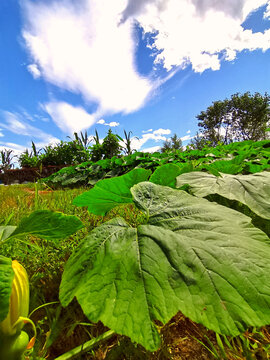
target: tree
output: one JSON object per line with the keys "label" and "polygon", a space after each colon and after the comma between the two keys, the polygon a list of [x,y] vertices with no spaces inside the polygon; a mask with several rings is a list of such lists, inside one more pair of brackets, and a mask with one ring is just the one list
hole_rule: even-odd
{"label": "tree", "polygon": [[202,150],[205,146],[209,145],[210,142],[205,139],[202,134],[197,132],[195,136],[193,137],[188,145],[189,148],[193,149]]}
{"label": "tree", "polygon": [[117,136],[114,134],[113,134],[111,129],[109,129],[107,135],[104,139],[102,145],[102,152],[104,156],[104,158],[111,158],[120,154],[122,148],[120,144],[119,145],[119,140]]}
{"label": "tree", "polygon": [[266,92],[264,96],[257,92],[252,96],[249,91],[241,95],[238,93],[232,95],[230,99],[226,99],[222,101],[216,101],[204,111],[197,115],[198,125],[205,141],[209,141],[210,146],[215,146],[220,142],[227,144],[236,141],[252,140],[256,141],[268,138],[267,137],[266,130],[269,126],[270,118],[270,97]]}
{"label": "tree", "polygon": [[175,152],[177,150],[183,151],[182,142],[181,138],[178,138],[176,134],[174,134],[170,139],[166,139],[163,143],[163,145],[160,151],[163,153],[166,152],[170,151],[174,151]]}

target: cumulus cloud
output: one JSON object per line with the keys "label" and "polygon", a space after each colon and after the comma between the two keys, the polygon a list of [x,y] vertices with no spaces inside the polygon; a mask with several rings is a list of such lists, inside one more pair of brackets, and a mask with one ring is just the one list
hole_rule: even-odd
{"label": "cumulus cloud", "polygon": [[0,129],[0,137],[4,137],[4,134],[2,133],[2,129]]}
{"label": "cumulus cloud", "polygon": [[111,122],[107,124],[105,124],[111,127],[116,127],[120,125],[120,123],[116,122]]}
{"label": "cumulus cloud", "polygon": [[[270,0],[264,0],[131,0],[90,0],[70,1],[58,0],[44,1],[22,0],[24,23],[22,34],[31,61],[27,68],[35,79],[42,77],[47,81],[63,89],[82,95],[85,101],[97,105],[97,113],[89,114],[82,109],[71,107],[60,102],[50,103],[47,108],[55,122],[62,130],[72,132],[77,129],[76,124],[67,113],[68,108],[79,116],[79,123],[82,128],[103,116],[120,112],[129,113],[140,109],[153,95],[155,89],[169,79],[178,71],[190,65],[195,72],[201,73],[208,69],[219,70],[222,61],[234,61],[238,53],[244,50],[252,51],[258,49],[265,51],[270,48],[270,29],[260,32],[245,30],[242,24],[251,13],[263,5],[267,6],[264,17],[270,17]],[[152,50],[153,68],[148,78],[139,74],[136,63],[137,39],[135,30],[139,25],[151,39],[147,46]],[[108,123],[104,121],[103,125],[116,126],[115,122]],[[160,68],[166,69],[166,74],[161,75]]]}
{"label": "cumulus cloud", "polygon": [[60,141],[60,140],[53,136],[29,124],[24,120],[24,116],[23,115],[19,113],[15,113],[7,111],[1,111],[2,115],[5,121],[0,123],[1,127],[15,134],[17,134],[23,136],[27,136],[33,139],[33,138],[38,139],[44,143],[48,144],[49,143],[55,143]]}
{"label": "cumulus cloud", "polygon": [[168,71],[174,67],[184,68],[188,65],[191,64],[194,71],[201,73],[207,69],[218,70],[223,59],[230,61],[234,60],[238,52],[245,49],[252,51],[258,49],[265,51],[270,48],[270,30],[254,33],[250,30],[245,30],[242,25],[249,14],[264,5],[268,4],[265,16],[269,16],[270,10],[269,0],[229,0],[225,1],[215,0],[153,0],[139,1],[135,9],[130,5],[135,1],[129,0],[126,8],[123,13],[123,19],[128,19],[132,18],[140,23],[145,32],[153,34],[152,50],[156,51],[155,62],[165,67]]}
{"label": "cumulus cloud", "polygon": [[132,112],[143,106],[152,89],[152,82],[139,75],[136,69],[135,62],[136,40],[134,36],[134,25],[129,21],[119,26],[120,15],[124,8],[125,3],[121,0],[85,0],[76,2],[66,1],[35,2],[24,0],[23,7],[25,18],[25,25],[22,35],[33,62],[30,66],[33,74],[38,70],[47,81],[70,91],[82,94],[86,101],[96,102],[101,113]]}
{"label": "cumulus cloud", "polygon": [[152,134],[157,135],[167,135],[171,134],[171,130],[169,129],[163,129],[161,128],[152,132],[154,133]]}
{"label": "cumulus cloud", "polygon": [[161,148],[161,146],[155,146],[151,147],[142,149],[142,152],[147,152],[151,153],[158,152]]}
{"label": "cumulus cloud", "polygon": [[40,77],[41,75],[41,73],[36,64],[31,64],[27,66],[28,71],[33,75],[34,79],[36,79]]}
{"label": "cumulus cloud", "polygon": [[144,145],[144,144],[150,140],[157,142],[164,141],[166,140],[166,136],[163,136],[171,133],[171,130],[167,129],[162,129],[154,130],[154,131],[151,129],[147,130],[152,132],[144,133],[143,133],[142,137],[133,137],[131,140],[131,146],[133,150],[140,150]]}
{"label": "cumulus cloud", "polygon": [[266,10],[264,14],[264,18],[266,19],[270,18],[270,3],[268,3]]}
{"label": "cumulus cloud", "polygon": [[116,122],[112,122],[106,123],[104,119],[101,119],[97,121],[97,124],[99,124],[112,127],[116,127],[120,125],[120,123]]}
{"label": "cumulus cloud", "polygon": [[183,142],[184,141],[191,140],[193,137],[189,135],[186,135],[180,138]]}
{"label": "cumulus cloud", "polygon": [[42,108],[50,115],[52,119],[59,128],[65,133],[72,134],[79,131],[86,129],[92,126],[96,121],[95,117],[87,112],[82,107],[78,106],[73,106],[65,102],[59,102],[56,101],[45,104]]}
{"label": "cumulus cloud", "polygon": [[141,131],[143,132],[141,133],[145,133],[152,132],[153,131],[152,127],[151,129]]}

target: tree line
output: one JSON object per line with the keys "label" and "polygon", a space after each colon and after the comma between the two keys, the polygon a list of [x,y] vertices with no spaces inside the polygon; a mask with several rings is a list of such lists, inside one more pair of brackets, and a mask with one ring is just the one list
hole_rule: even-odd
{"label": "tree line", "polygon": [[[232,142],[238,141],[251,140],[257,141],[269,138],[270,116],[270,96],[266,93],[263,95],[257,92],[252,95],[249,91],[243,94],[237,93],[232,95],[229,99],[215,101],[205,110],[196,116],[199,129],[195,137],[193,137],[187,147],[193,149],[201,149],[205,146],[216,146],[220,144],[226,145]],[[25,150],[17,159],[21,167],[35,167],[41,165],[63,165],[78,164],[89,160],[94,161],[119,156],[122,151],[125,155],[129,155],[134,151],[132,148],[132,131],[126,132],[124,129],[124,137],[114,134],[110,128],[102,142],[96,130],[94,136],[88,136],[87,131],[79,133],[74,132],[74,138],[69,141],[62,141],[58,144],[45,146],[43,149],[37,150],[35,145],[32,141],[32,151]],[[178,151],[183,151],[183,147],[181,139],[175,133],[172,137],[164,141],[160,150],[161,152]],[[5,150],[0,151],[0,170],[6,170],[12,167],[12,150]]]}

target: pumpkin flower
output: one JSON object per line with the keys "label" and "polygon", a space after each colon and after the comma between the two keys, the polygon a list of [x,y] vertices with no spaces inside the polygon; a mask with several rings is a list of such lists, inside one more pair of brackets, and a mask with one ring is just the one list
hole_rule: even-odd
{"label": "pumpkin flower", "polygon": [[[9,311],[7,316],[0,324],[0,335],[1,339],[0,343],[4,343],[9,349],[5,349],[6,353],[8,353],[10,348],[13,352],[15,346],[18,347],[19,342],[21,345],[21,350],[22,354],[26,349],[31,349],[34,344],[36,335],[36,331],[34,323],[29,319],[27,318],[29,311],[29,283],[27,273],[23,266],[16,260],[12,260],[12,268],[14,272],[14,276],[12,284],[12,288],[9,305]],[[23,326],[27,323],[31,323],[34,330],[35,336],[29,341],[28,335],[22,331]],[[0,353],[1,355],[1,350],[5,351],[1,348]]]}

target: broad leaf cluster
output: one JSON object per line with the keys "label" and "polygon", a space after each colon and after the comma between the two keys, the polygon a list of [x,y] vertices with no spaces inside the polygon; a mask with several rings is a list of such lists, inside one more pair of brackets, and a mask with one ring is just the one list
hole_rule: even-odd
{"label": "broad leaf cluster", "polygon": [[184,173],[192,171],[208,171],[216,175],[220,172],[231,174],[237,174],[241,173],[245,174],[254,173],[266,170],[270,168],[269,160],[270,148],[270,140],[256,142],[248,141],[237,143],[233,143],[227,146],[221,145],[214,148],[206,147],[201,150],[195,150],[177,151],[165,153],[151,153],[136,152],[130,155],[119,157],[115,156],[110,159],[106,159],[93,162],[86,162],[75,166],[64,168],[44,180],[48,184],[53,187],[63,187],[67,186],[72,187],[86,185],[93,185],[101,179],[115,177],[126,173],[135,168],[140,168],[149,169],[153,171],[161,165],[168,164],[175,164],[181,169],[180,173]]}

